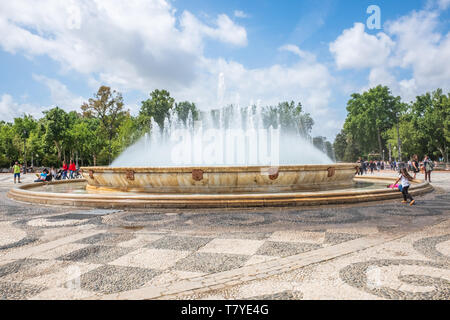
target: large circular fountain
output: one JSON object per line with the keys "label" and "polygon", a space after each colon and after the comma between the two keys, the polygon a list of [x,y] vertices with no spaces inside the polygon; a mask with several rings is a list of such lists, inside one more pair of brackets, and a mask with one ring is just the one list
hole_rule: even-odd
{"label": "large circular fountain", "polygon": [[[44,204],[108,208],[180,208],[290,206],[336,204],[399,198],[402,193],[385,187],[393,182],[393,178],[355,178],[356,164],[341,164],[335,163],[301,134],[302,128],[283,132],[279,115],[275,126],[265,124],[260,110],[250,107],[244,112],[236,107],[227,114],[220,112],[216,120],[206,114],[200,123],[194,123],[192,114],[184,121],[178,119],[176,113],[165,119],[163,128],[152,120],[151,135],[146,134],[143,138],[123,152],[109,167],[81,167],[84,179],[25,185],[10,190],[8,197],[21,201]],[[416,194],[433,190],[429,183],[416,180],[412,182],[411,193]],[[296,113],[287,117],[295,120]],[[302,123],[301,118],[296,123]]]}

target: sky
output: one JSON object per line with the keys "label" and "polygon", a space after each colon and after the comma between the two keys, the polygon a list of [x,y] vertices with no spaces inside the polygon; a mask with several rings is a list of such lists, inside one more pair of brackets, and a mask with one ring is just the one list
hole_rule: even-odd
{"label": "sky", "polygon": [[352,93],[363,91],[380,84],[389,86],[394,94],[409,102],[419,95],[437,88],[450,91],[450,0],[369,1],[361,0],[301,0],[284,1],[264,0],[228,1],[193,0],[41,0],[37,6],[34,0],[0,1],[0,120],[9,121],[26,113],[38,118],[42,116],[42,111],[58,106],[66,110],[78,110],[81,104],[91,98],[101,85],[107,85],[123,94],[126,106],[135,116],[139,111],[140,105],[154,89],[167,89],[177,101],[193,101],[204,111],[232,103],[247,106],[251,104],[274,105],[282,101],[300,101],[305,111],[310,113],[315,121],[312,135],[324,136],[332,142],[343,125],[346,115],[346,104]]}

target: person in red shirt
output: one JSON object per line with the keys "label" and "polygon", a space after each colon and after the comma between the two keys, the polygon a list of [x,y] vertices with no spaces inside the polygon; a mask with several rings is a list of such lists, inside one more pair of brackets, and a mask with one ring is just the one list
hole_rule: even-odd
{"label": "person in red shirt", "polygon": [[74,174],[76,170],[76,166],[74,162],[73,161],[72,159],[69,166],[70,178],[70,179],[74,179]]}
{"label": "person in red shirt", "polygon": [[68,167],[65,161],[63,161],[62,171],[63,175],[62,173],[62,179],[67,179],[68,177],[67,178]]}

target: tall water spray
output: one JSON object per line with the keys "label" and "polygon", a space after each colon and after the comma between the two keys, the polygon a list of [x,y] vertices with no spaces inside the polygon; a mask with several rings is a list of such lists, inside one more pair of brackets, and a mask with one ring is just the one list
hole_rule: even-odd
{"label": "tall water spray", "polygon": [[283,131],[278,113],[275,125],[264,125],[262,108],[257,104],[242,108],[236,104],[224,109],[200,113],[198,122],[190,111],[186,119],[180,119],[174,109],[164,121],[162,127],[152,119],[150,133],[145,135],[136,143],[127,149],[112,163],[112,167],[137,167],[141,166],[156,167],[185,166],[267,166],[313,164],[325,164],[333,162],[329,157],[315,147],[300,134],[300,130],[294,131]]}
{"label": "tall water spray", "polygon": [[[178,113],[173,109],[169,116],[160,124],[151,119],[149,134],[145,134],[143,138],[127,149],[111,164],[116,167],[154,166],[158,167],[175,166],[267,166],[313,164],[325,164],[333,162],[325,154],[317,149],[305,139],[301,121],[296,122],[297,127],[287,131],[282,126],[280,119],[280,112],[275,113],[276,121],[270,121],[270,125],[265,124],[260,99],[255,105],[252,100],[246,108],[240,108],[240,96],[237,92],[234,97],[235,103],[227,108],[223,108],[226,88],[225,81],[225,76],[222,72],[218,74],[217,89],[217,111],[200,112],[200,118],[195,121],[191,111],[185,119],[180,119]],[[292,114],[292,119],[297,115]]]}

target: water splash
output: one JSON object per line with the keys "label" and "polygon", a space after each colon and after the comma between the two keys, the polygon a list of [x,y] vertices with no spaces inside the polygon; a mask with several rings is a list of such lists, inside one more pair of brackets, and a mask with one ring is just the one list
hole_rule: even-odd
{"label": "water splash", "polygon": [[200,113],[200,121],[195,121],[191,111],[185,122],[174,111],[165,119],[163,129],[151,118],[151,132],[145,135],[136,143],[128,148],[112,163],[112,167],[160,167],[183,166],[265,166],[288,165],[317,164],[326,164],[334,162],[326,154],[316,148],[301,134],[302,130],[288,131],[282,129],[279,113],[275,122],[270,125],[264,125],[263,111],[259,102],[255,105],[251,105],[245,108],[240,108],[238,104],[219,110]]}

